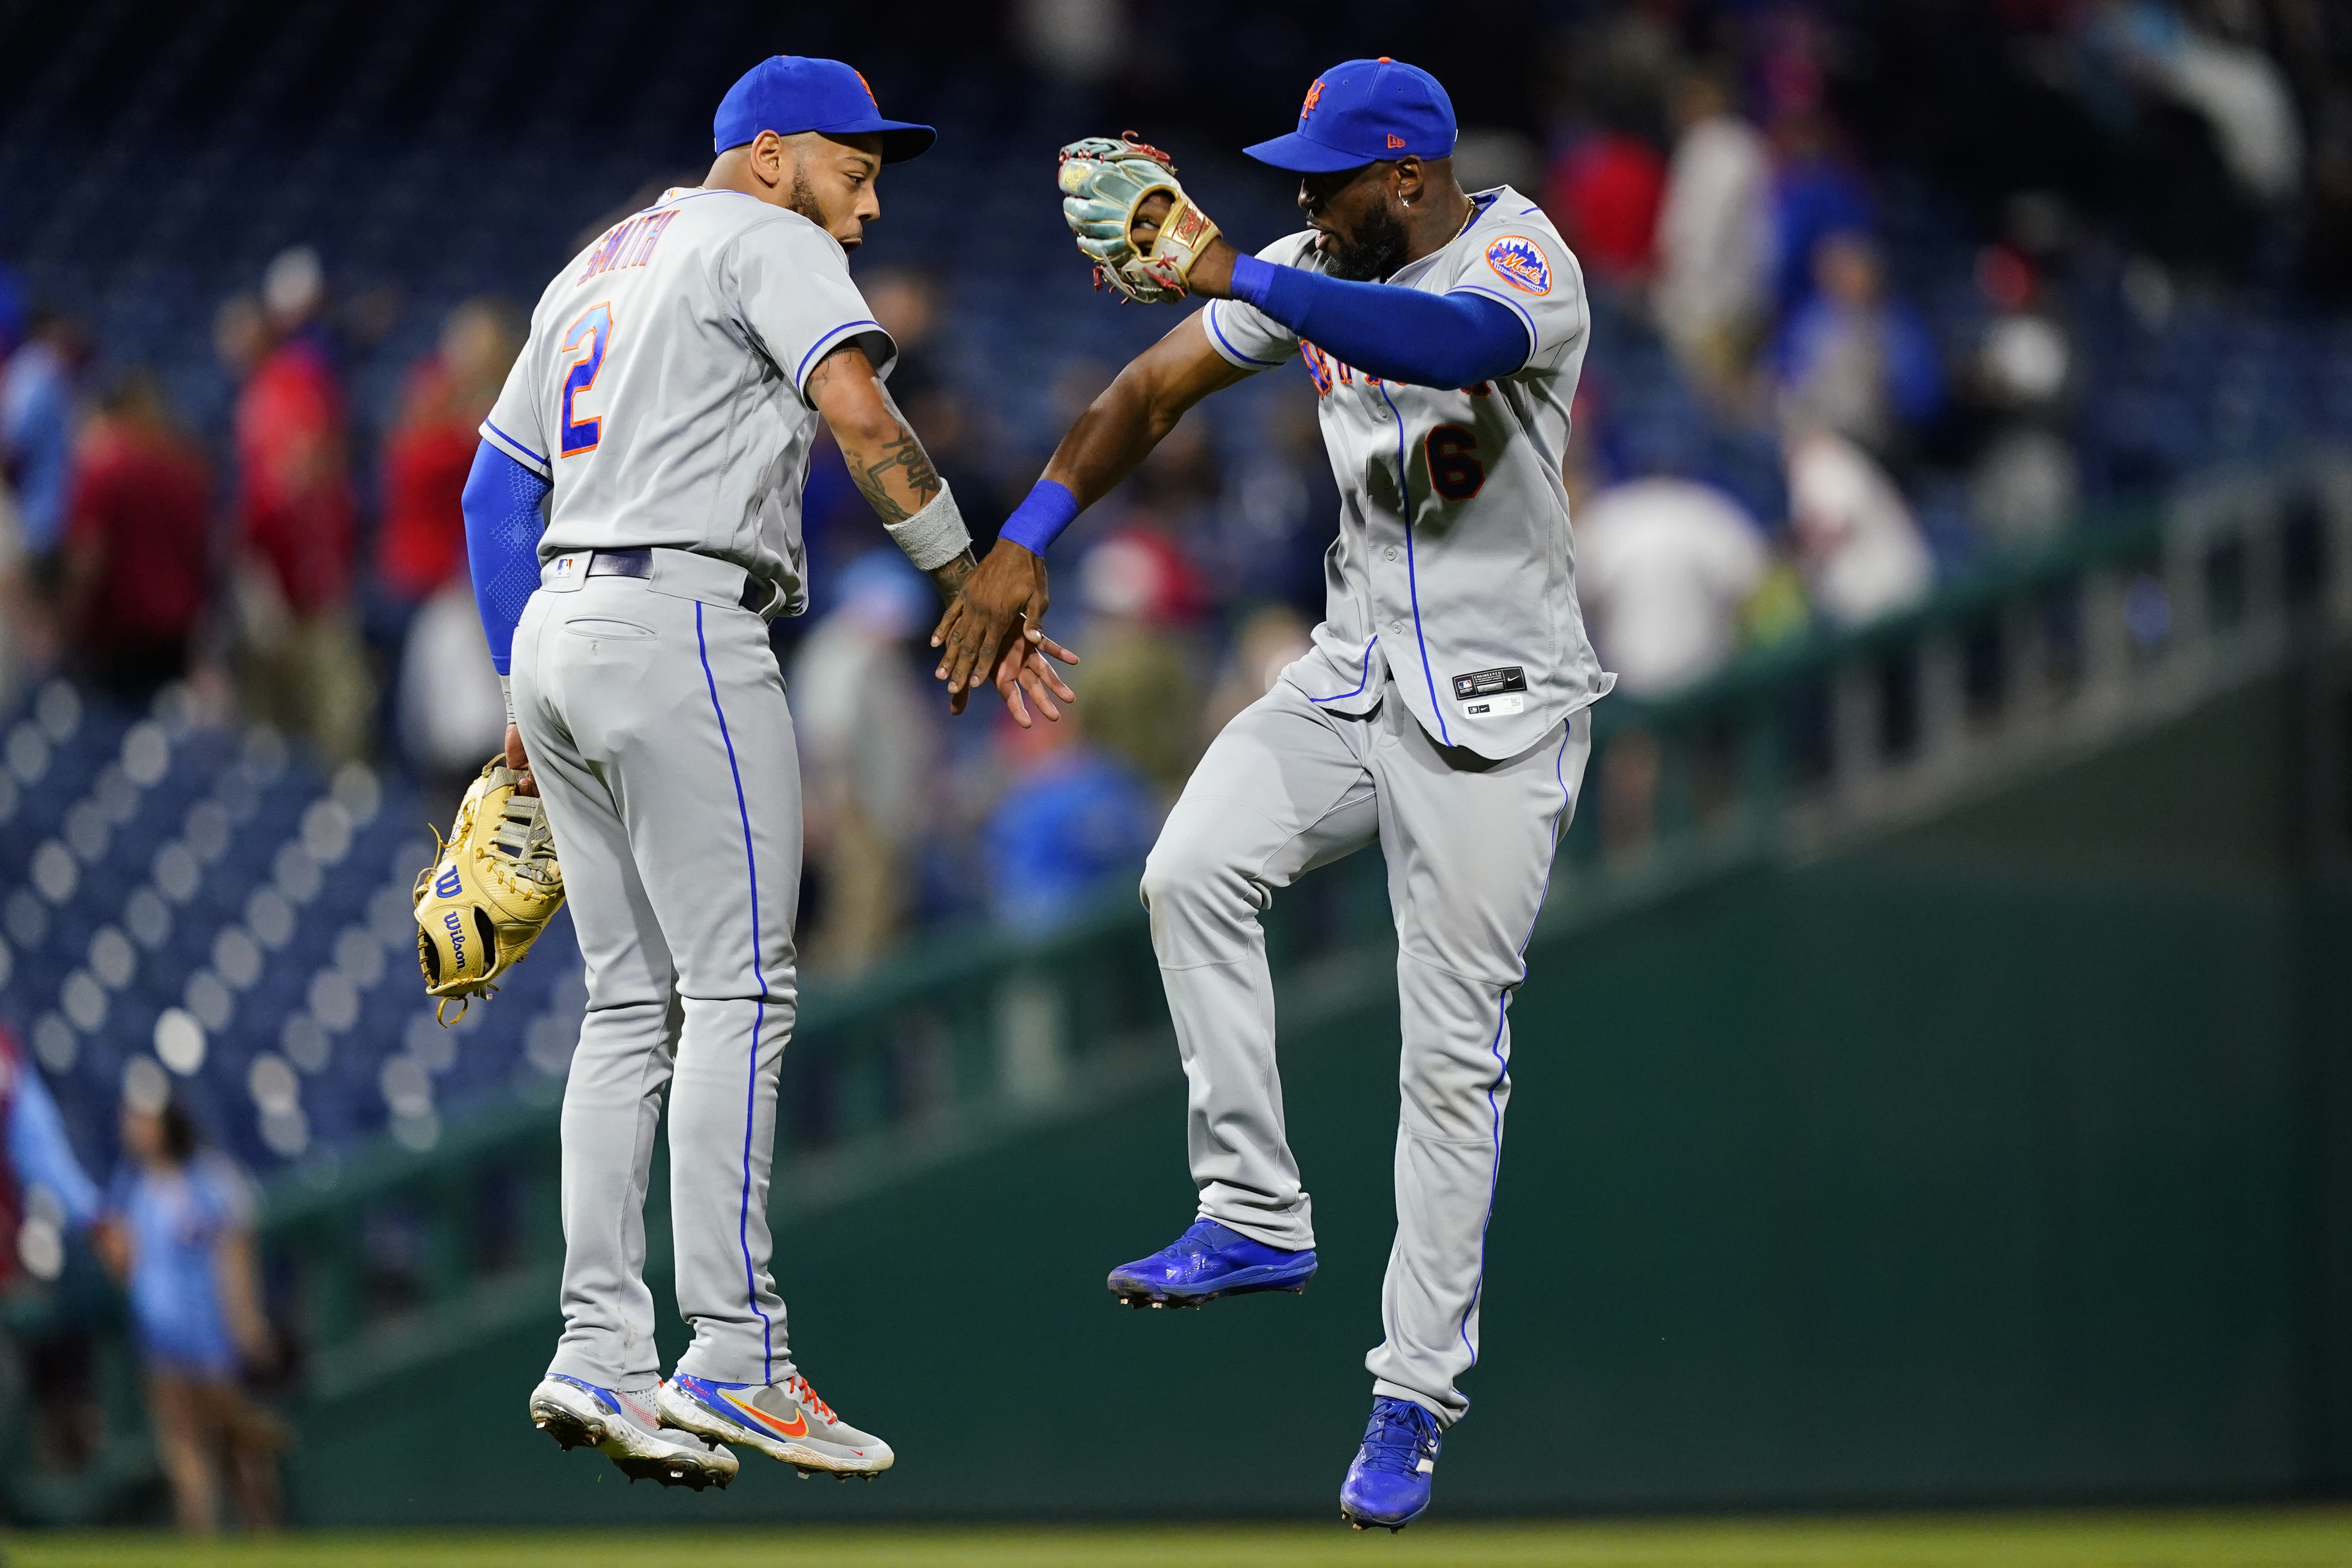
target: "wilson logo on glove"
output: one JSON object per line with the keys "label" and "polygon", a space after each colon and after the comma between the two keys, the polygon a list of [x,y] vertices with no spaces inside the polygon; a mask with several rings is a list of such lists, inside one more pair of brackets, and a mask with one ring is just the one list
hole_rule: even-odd
{"label": "wilson logo on glove", "polygon": [[565,900],[562,872],[541,801],[514,793],[521,777],[493,758],[465,795],[448,838],[439,839],[439,858],[417,875],[415,890],[420,969],[443,1024],[454,1022],[445,1012],[447,1000],[460,999],[460,1017],[473,998],[495,994],[497,981],[524,956]]}

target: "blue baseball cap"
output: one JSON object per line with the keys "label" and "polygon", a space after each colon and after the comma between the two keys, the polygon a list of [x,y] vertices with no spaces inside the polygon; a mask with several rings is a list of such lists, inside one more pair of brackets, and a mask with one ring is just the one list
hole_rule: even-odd
{"label": "blue baseball cap", "polygon": [[714,152],[721,152],[753,142],[763,130],[785,135],[812,131],[831,136],[877,132],[882,138],[882,163],[888,163],[912,159],[932,147],[938,134],[932,127],[883,119],[869,86],[860,73],[843,62],[820,58],[775,56],[760,62],[737,80],[722,100],[714,118]]}
{"label": "blue baseball cap", "polygon": [[1458,131],[1449,98],[1436,79],[1423,69],[1383,58],[1346,61],[1318,77],[1306,95],[1297,131],[1243,149],[1247,155],[1278,168],[1299,173],[1337,172],[1409,154],[1427,159],[1451,157]]}

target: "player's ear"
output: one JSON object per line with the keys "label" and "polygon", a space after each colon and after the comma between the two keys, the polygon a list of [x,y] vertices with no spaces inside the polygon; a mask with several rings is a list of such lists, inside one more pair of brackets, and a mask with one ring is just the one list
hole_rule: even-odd
{"label": "player's ear", "polygon": [[1395,162],[1396,190],[1401,202],[1408,207],[1417,205],[1424,192],[1424,173],[1422,162],[1418,156],[1408,154]]}
{"label": "player's ear", "polygon": [[772,185],[783,184],[786,176],[789,155],[784,137],[773,131],[762,131],[751,145],[750,163],[762,183]]}

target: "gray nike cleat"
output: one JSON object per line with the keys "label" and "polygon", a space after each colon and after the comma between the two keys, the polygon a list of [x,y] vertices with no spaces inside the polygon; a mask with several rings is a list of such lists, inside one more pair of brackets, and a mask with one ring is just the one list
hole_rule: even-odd
{"label": "gray nike cleat", "polygon": [[550,1373],[533,1391],[529,1404],[532,1421],[567,1450],[584,1445],[595,1447],[634,1481],[649,1477],[664,1486],[684,1486],[698,1491],[712,1485],[724,1489],[740,1469],[740,1462],[729,1449],[692,1434],[683,1437],[664,1430],[657,1412],[643,1396],[604,1388],[562,1374]]}
{"label": "gray nike cleat", "polygon": [[764,1384],[720,1383],[679,1373],[655,1390],[654,1404],[664,1424],[715,1442],[741,1443],[798,1469],[804,1479],[822,1470],[845,1482],[856,1475],[869,1481],[894,1464],[895,1454],[885,1441],[844,1424],[798,1373],[782,1382]]}

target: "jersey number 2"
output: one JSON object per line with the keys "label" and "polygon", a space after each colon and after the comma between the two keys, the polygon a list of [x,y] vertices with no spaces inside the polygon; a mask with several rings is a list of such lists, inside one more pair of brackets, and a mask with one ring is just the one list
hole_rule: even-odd
{"label": "jersey number 2", "polygon": [[574,396],[593,387],[604,358],[612,331],[612,315],[609,304],[598,304],[583,314],[568,331],[561,344],[562,353],[580,354],[572,363],[565,377],[562,400],[561,453],[567,458],[596,449],[601,437],[601,417],[574,418]]}
{"label": "jersey number 2", "polygon": [[1425,447],[1432,486],[1443,497],[1456,501],[1475,496],[1483,487],[1485,471],[1477,458],[1476,437],[1472,431],[1456,426],[1446,425],[1434,427],[1426,437]]}

